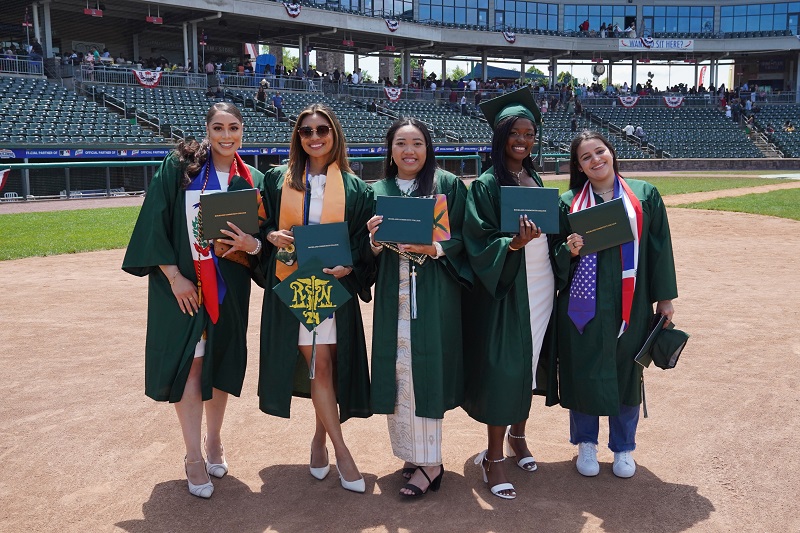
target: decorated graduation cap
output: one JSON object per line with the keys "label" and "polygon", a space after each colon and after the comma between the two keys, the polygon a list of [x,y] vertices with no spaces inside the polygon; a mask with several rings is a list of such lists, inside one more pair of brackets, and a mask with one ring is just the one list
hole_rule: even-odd
{"label": "decorated graduation cap", "polygon": [[311,365],[309,371],[309,379],[314,379],[315,369],[316,343],[316,327],[350,299],[351,295],[333,275],[323,273],[321,264],[310,263],[299,268],[272,289],[279,299],[286,305],[308,331],[313,332]]}
{"label": "decorated graduation cap", "polygon": [[542,125],[542,115],[529,88],[525,87],[520,89],[480,103],[480,108],[493,130],[496,128],[500,121],[511,116],[526,118],[530,120],[537,126]]}

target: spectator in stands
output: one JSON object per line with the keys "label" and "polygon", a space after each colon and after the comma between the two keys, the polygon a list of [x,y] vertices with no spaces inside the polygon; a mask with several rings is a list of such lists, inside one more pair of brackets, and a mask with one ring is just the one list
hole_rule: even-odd
{"label": "spectator in stands", "polygon": [[[174,402],[185,445],[185,468],[189,493],[200,498],[210,498],[215,489],[209,475],[220,478],[229,472],[221,440],[221,429],[229,394],[239,396],[244,378],[247,355],[246,340],[251,284],[251,272],[262,249],[261,240],[232,226],[225,239],[208,241],[186,229],[198,224],[200,192],[256,188],[262,188],[263,174],[244,163],[237,153],[242,141],[243,121],[240,111],[231,103],[215,103],[206,115],[206,137],[201,144],[195,140],[183,141],[168,155],[152,179],[129,243],[122,267],[128,273],[149,278],[147,341],[145,348],[145,394],[155,400]],[[224,298],[218,297],[217,280],[224,282]],[[201,440],[204,411],[207,435]],[[197,264],[211,265],[209,270]]]}
{"label": "spectator in stands", "polygon": [[115,60],[115,63],[118,64],[125,64],[126,62],[126,60],[121,52],[120,52]]}
{"label": "spectator in stands", "polygon": [[493,131],[491,155],[492,166],[472,183],[467,194],[467,208],[464,220],[463,240],[475,277],[473,290],[464,292],[464,308],[471,311],[463,314],[465,395],[463,407],[470,418],[487,425],[488,447],[475,459],[492,493],[499,498],[512,499],[517,495],[514,487],[508,480],[503,463],[508,455],[513,457],[513,463],[528,474],[538,468],[525,439],[526,429],[534,388],[538,394],[548,393],[548,404],[557,403],[557,390],[546,387],[555,377],[555,354],[544,340],[550,329],[555,290],[549,243],[550,237],[526,217],[520,218],[518,229],[512,236],[501,232],[499,200],[501,186],[543,187],[541,179],[534,169],[531,155],[542,118],[530,92],[526,88],[485,102],[481,108]]}
{"label": "spectator in stands", "polygon": [[732,116],[731,106],[727,104],[726,103],[724,107],[725,111],[725,117],[730,119]]}
{"label": "spectator in stands", "polygon": [[44,54],[43,47],[36,38],[33,38],[30,45],[29,56],[31,60],[36,61],[42,61]]}
{"label": "spectator in stands", "polygon": [[783,126],[783,131],[786,132],[793,132],[795,131],[795,127],[790,120],[786,120]]}
{"label": "spectator in stands", "polygon": [[[619,174],[618,158],[612,144],[600,133],[586,130],[574,138],[570,148],[570,190],[561,195],[559,206],[562,228],[553,245],[559,283],[556,310],[560,405],[570,411],[570,442],[578,447],[577,471],[585,477],[597,476],[600,471],[597,455],[599,416],[609,417],[609,447],[614,454],[612,470],[616,477],[629,478],[635,474],[636,464],[632,458],[642,399],[642,367],[633,360],[648,336],[654,313],[666,316],[665,329],[674,315],[673,299],[677,297],[677,285],[667,212],[656,188],[645,181],[623,179]],[[571,231],[568,215],[599,203],[621,198],[624,202],[634,233],[634,241],[586,255],[580,253],[584,243],[583,236]],[[636,290],[633,294],[621,290],[622,265],[631,265]],[[590,300],[579,293],[586,281],[597,290]]]}
{"label": "spectator in stands", "polygon": [[468,83],[468,87],[470,91],[476,91],[477,89],[477,83],[475,79],[470,79]]}
{"label": "spectator in stands", "polygon": [[623,129],[623,132],[628,136],[632,136],[635,132],[635,128],[632,124],[628,123]]}
{"label": "spectator in stands", "polygon": [[482,99],[482,91],[478,90],[476,92],[475,90],[474,100],[475,110],[478,110],[479,108],[480,103]]}
{"label": "spectator in stands", "polygon": [[267,98],[266,88],[268,87],[268,83],[266,79],[262,79],[256,94],[256,98],[257,102],[264,104],[266,102]]}
{"label": "spectator in stands", "polygon": [[358,84],[360,81],[360,68],[356,68],[352,73],[352,77],[350,83],[354,84]]}
{"label": "spectator in stands", "polygon": [[613,27],[613,30],[614,36],[619,37],[621,36],[621,29],[618,23],[615,23]]}
{"label": "spectator in stands", "polygon": [[589,31],[589,27],[590,25],[588,19],[584,20],[580,25],[579,28],[581,32],[586,33]]}
{"label": "spectator in stands", "polygon": [[333,76],[333,82],[337,84],[340,83],[341,79],[341,74],[338,68],[339,67],[335,67],[333,73],[332,78]]}
{"label": "spectator in stands", "polygon": [[607,27],[605,23],[602,23],[601,27],[600,28],[600,37],[602,38],[606,38],[607,36]]}
{"label": "spectator in stands", "polygon": [[100,63],[100,53],[96,47],[92,47],[91,50],[91,54],[93,58],[93,62],[97,65]]}
{"label": "spectator in stands", "polygon": [[768,133],[773,133],[776,131],[774,125],[770,123],[768,123],[765,129],[765,132]]}
{"label": "spectator in stands", "polygon": [[466,117],[469,113],[467,107],[467,100],[466,93],[464,92],[461,97],[460,102],[461,110],[461,114]]}
{"label": "spectator in stands", "polygon": [[641,125],[638,125],[635,130],[634,135],[644,144],[646,141],[646,133]]}
{"label": "spectator in stands", "polygon": [[[369,291],[368,268],[374,262],[366,225],[372,214],[374,203],[372,191],[365,183],[351,172],[347,156],[347,146],[341,124],[332,110],[324,104],[313,104],[299,113],[291,135],[288,164],[269,170],[264,180],[263,194],[268,217],[261,229],[267,240],[267,255],[262,262],[267,281],[262,310],[258,396],[262,412],[289,418],[292,393],[311,396],[315,413],[315,432],[311,442],[310,471],[315,479],[323,480],[330,470],[326,441],[331,440],[342,487],[353,492],[365,493],[365,482],[342,436],[341,422],[353,416],[370,416],[369,368],[358,295]],[[313,336],[282,303],[272,288],[298,270],[298,265],[286,249],[294,243],[292,227],[322,222],[346,222],[353,256],[353,266],[336,266],[322,271],[339,279],[353,297],[336,309],[335,313],[317,325]],[[308,371],[295,372],[299,351],[302,356]],[[309,370],[315,378],[309,380]]]}
{"label": "spectator in stands", "polygon": [[275,108],[277,117],[279,121],[283,118],[282,103],[283,98],[278,90],[272,98],[272,103]]}
{"label": "spectator in stands", "polygon": [[575,115],[573,115],[570,122],[570,129],[572,133],[576,133],[577,132],[578,124],[578,117]]}
{"label": "spectator in stands", "polygon": [[744,125],[745,132],[749,135],[754,132],[755,128],[754,123],[755,116],[751,115],[745,120]]}
{"label": "spectator in stands", "polygon": [[625,29],[628,38],[634,39],[637,37],[635,21],[631,21],[629,27]]}
{"label": "spectator in stands", "polygon": [[216,89],[215,94],[215,98],[220,98],[218,99],[224,98],[224,94],[223,90],[221,86],[217,86]]}
{"label": "spectator in stands", "polygon": [[448,96],[449,107],[454,111],[458,111],[458,94],[455,90],[451,90]]}
{"label": "spectator in stands", "polygon": [[[461,290],[472,288],[472,277],[463,246],[461,231],[467,195],[466,188],[458,177],[437,167],[431,135],[424,123],[412,118],[404,118],[394,122],[387,133],[383,179],[373,185],[376,196],[426,196],[439,193],[446,196],[450,222],[450,240],[427,245],[399,243],[398,248],[407,253],[429,257],[425,268],[416,267],[419,276],[425,276],[427,280],[411,289],[409,280],[415,271],[414,264],[407,256],[401,256],[391,250],[373,246],[377,271],[373,325],[374,331],[394,332],[386,335],[372,335],[372,403],[374,412],[387,414],[390,439],[394,455],[405,462],[401,474],[409,481],[399,492],[404,497],[420,497],[430,490],[438,491],[443,478],[444,468],[442,462],[442,422],[445,412],[461,405],[463,398],[463,360],[461,326]],[[366,223],[372,243],[381,240],[380,227],[382,217],[375,215]],[[425,443],[418,442],[415,436],[425,434]],[[414,321],[425,324],[424,328],[411,327]]]}

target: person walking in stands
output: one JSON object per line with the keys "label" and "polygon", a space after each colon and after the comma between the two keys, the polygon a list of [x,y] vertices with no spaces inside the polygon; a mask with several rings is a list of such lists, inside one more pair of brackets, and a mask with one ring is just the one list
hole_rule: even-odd
{"label": "person walking in stands", "polygon": [[[200,195],[205,192],[261,188],[264,175],[244,162],[237,153],[242,141],[243,121],[240,111],[231,103],[215,103],[206,114],[206,138],[200,143],[194,140],[182,141],[164,160],[152,179],[122,264],[122,269],[130,274],[148,277],[148,314],[145,353],[145,394],[154,400],[174,403],[186,449],[184,461],[189,493],[200,498],[210,498],[215,489],[209,476],[221,478],[229,471],[221,440],[221,430],[229,394],[240,396],[247,360],[246,341],[252,270],[263,247],[259,237],[244,233],[231,223],[227,239],[207,240],[202,233],[202,216],[199,206]],[[206,418],[206,436],[201,440],[203,412]]]}
{"label": "person walking in stands", "polygon": [[409,482],[399,491],[402,496],[415,497],[438,490],[444,474],[442,454],[442,420],[446,411],[462,405],[463,399],[463,362],[461,324],[461,288],[471,288],[472,276],[462,243],[461,230],[466,200],[466,188],[456,176],[437,168],[431,136],[426,126],[414,118],[403,118],[395,122],[387,132],[386,142],[385,177],[374,185],[375,196],[419,196],[445,195],[450,228],[449,239],[427,245],[399,244],[400,253],[379,246],[382,216],[373,216],[367,223],[373,253],[377,262],[373,330],[381,333],[372,336],[372,403],[374,412],[387,414],[391,442],[394,455],[405,462],[401,475]]}
{"label": "person walking in stands", "polygon": [[[289,418],[292,395],[311,397],[316,415],[315,432],[310,445],[310,473],[315,479],[324,480],[330,470],[326,441],[329,436],[333,445],[341,486],[349,491],[365,493],[365,482],[343,438],[341,423],[352,417],[370,417],[369,373],[363,324],[358,300],[371,301],[369,273],[374,261],[370,246],[366,224],[372,214],[374,200],[371,188],[351,172],[347,157],[346,142],[340,123],[331,109],[323,104],[313,104],[299,113],[292,133],[288,164],[271,169],[265,177],[263,190],[268,217],[261,230],[266,249],[261,263],[267,284],[262,309],[260,366],[258,391],[260,408],[264,413]],[[316,328],[315,362],[312,364],[313,336],[280,300],[273,288],[297,270],[292,227],[333,222],[347,222],[353,265],[322,269],[339,280],[352,297]],[[314,379],[309,379],[309,368],[314,371]]]}
{"label": "person walking in stands", "polygon": [[[637,466],[632,457],[639,418],[639,406],[642,401],[642,367],[633,360],[649,333],[655,303],[655,313],[664,315],[671,322],[674,311],[672,300],[678,296],[669,225],[664,204],[656,188],[643,181],[623,179],[619,174],[618,160],[614,148],[602,134],[585,130],[573,139],[570,149],[570,190],[562,194],[559,202],[561,235],[555,243],[558,287],[557,313],[558,375],[560,402],[570,412],[570,442],[578,447],[577,471],[584,476],[598,476],[597,448],[600,416],[609,417],[609,447],[614,454],[613,472],[617,477],[628,478],[634,475]],[[633,241],[586,255],[579,253],[584,244],[583,236],[572,231],[567,215],[614,199],[622,199],[634,237]]]}
{"label": "person walking in stands", "polygon": [[273,97],[272,102],[276,110],[277,119],[280,121],[283,118],[282,103],[283,98],[278,90]]}
{"label": "person walking in stands", "polygon": [[501,464],[507,457],[515,457],[515,464],[525,472],[537,471],[537,464],[526,443],[526,430],[533,394],[547,395],[546,404],[557,404],[556,370],[552,328],[555,291],[551,246],[552,239],[526,217],[520,217],[518,232],[511,236],[500,230],[500,199],[502,186],[543,187],[542,181],[534,169],[531,154],[542,117],[530,91],[524,88],[484,102],[482,110],[493,130],[491,158],[492,166],[470,185],[462,238],[475,276],[473,291],[465,293],[462,313],[465,357],[465,411],[475,420],[487,425],[488,447],[474,459],[494,495],[504,499],[513,499],[517,495]]}
{"label": "person walking in stands", "polygon": [[461,113],[463,116],[467,116],[468,114],[466,93],[462,93],[461,100],[460,98]]}

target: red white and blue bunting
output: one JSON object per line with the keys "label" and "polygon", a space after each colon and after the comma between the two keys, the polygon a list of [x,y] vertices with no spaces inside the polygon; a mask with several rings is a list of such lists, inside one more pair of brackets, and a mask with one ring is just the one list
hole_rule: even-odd
{"label": "red white and blue bunting", "polygon": [[158,71],[154,71],[132,70],[139,84],[147,88],[153,88],[158,86],[163,72]]}
{"label": "red white and blue bunting", "polygon": [[402,88],[396,87],[384,87],[384,91],[388,99],[392,102],[396,102],[401,98]]}
{"label": "red white and blue bunting", "polygon": [[503,31],[503,36],[506,41],[511,44],[514,44],[516,40],[516,36],[514,32],[507,31]]}
{"label": "red white and blue bunting", "polygon": [[6,169],[0,170],[0,191],[2,191],[6,184],[8,177],[10,173],[10,168]]}
{"label": "red white and blue bunting", "polygon": [[671,108],[675,108],[679,107],[683,104],[684,98],[683,96],[664,96],[664,101],[667,106]]}
{"label": "red white and blue bunting", "polygon": [[396,32],[399,27],[399,21],[395,19],[385,18],[387,19],[384,19],[387,26],[390,32]]}
{"label": "red white and blue bunting", "polygon": [[290,17],[295,18],[299,16],[301,11],[302,6],[298,3],[282,2],[285,8],[287,13]]}
{"label": "red white and blue bunting", "polygon": [[638,102],[640,96],[618,96],[619,101],[623,107],[630,108],[634,107]]}

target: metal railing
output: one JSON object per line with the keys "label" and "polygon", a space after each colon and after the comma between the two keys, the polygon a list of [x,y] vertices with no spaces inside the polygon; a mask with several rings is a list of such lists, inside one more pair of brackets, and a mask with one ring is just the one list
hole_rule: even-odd
{"label": "metal railing", "polygon": [[43,60],[39,59],[35,59],[25,56],[0,56],[0,74],[16,74],[35,75],[44,76]]}
{"label": "metal railing", "polygon": [[[86,83],[97,83],[107,85],[115,85],[136,86],[141,85],[133,71],[145,69],[135,69],[124,66],[110,65],[111,66],[82,64],[79,73],[79,80]],[[202,89],[207,87],[207,78],[205,74],[199,74],[174,71],[162,71],[157,87],[187,89],[185,88]]]}

